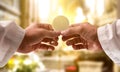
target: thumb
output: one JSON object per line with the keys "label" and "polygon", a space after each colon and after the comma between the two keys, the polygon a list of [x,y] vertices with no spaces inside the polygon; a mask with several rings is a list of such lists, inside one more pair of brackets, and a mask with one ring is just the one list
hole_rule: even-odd
{"label": "thumb", "polygon": [[66,36],[77,34],[79,34],[80,36],[81,31],[80,33],[81,29],[78,25],[78,27],[71,27],[61,32],[61,35]]}

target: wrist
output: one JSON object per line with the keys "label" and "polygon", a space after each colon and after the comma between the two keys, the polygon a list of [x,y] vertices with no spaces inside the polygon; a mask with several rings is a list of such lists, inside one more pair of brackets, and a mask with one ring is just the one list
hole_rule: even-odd
{"label": "wrist", "polygon": [[23,48],[25,48],[27,44],[26,37],[25,35],[17,51],[18,52],[22,52]]}
{"label": "wrist", "polygon": [[96,30],[95,35],[95,41],[94,41],[96,45],[97,45],[99,50],[102,50],[102,48],[98,38],[97,29],[96,27],[96,29],[95,32]]}

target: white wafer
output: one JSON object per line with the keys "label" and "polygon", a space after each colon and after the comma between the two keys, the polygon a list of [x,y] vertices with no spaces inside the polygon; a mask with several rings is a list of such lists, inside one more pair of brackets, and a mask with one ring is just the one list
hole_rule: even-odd
{"label": "white wafer", "polygon": [[55,18],[52,23],[53,28],[56,30],[61,31],[67,29],[69,25],[69,23],[68,19],[64,16],[59,16],[55,17]]}

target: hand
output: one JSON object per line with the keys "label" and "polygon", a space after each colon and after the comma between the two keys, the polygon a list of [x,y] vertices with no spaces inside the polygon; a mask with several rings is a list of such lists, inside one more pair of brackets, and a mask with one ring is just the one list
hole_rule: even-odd
{"label": "hand", "polygon": [[[37,49],[50,49],[54,50],[54,46],[57,46],[58,43],[57,42],[58,38],[57,38],[60,34],[60,32],[54,31],[51,25],[47,24],[39,24],[33,23],[35,24],[32,24],[25,29],[25,36],[18,50],[18,52],[25,53],[27,53],[33,51]],[[48,44],[45,44],[46,43]]]}
{"label": "hand", "polygon": [[90,23],[78,23],[80,24],[76,24],[72,25],[67,29],[61,32],[61,33],[63,37],[63,41],[66,41],[67,46],[68,45],[72,45],[74,49],[77,49],[86,48],[90,50],[102,50],[101,46],[98,39],[97,32],[97,27],[89,24]]}

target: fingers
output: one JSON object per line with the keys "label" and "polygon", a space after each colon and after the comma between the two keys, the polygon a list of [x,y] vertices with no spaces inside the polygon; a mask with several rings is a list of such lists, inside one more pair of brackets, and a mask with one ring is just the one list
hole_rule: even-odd
{"label": "fingers", "polygon": [[73,45],[83,44],[83,45],[87,42],[85,40],[79,37],[80,38],[76,38],[69,40],[67,40],[66,43],[68,46]]}
{"label": "fingers", "polygon": [[[48,45],[46,44],[42,44],[38,45],[39,48],[42,49],[49,49],[49,48],[53,50],[54,50],[54,46],[56,46],[58,45],[58,38],[56,38],[60,35],[64,36],[62,38],[63,41],[66,41],[66,44],[69,45],[67,46],[72,45],[74,49],[80,49],[87,48],[87,41],[82,38],[81,37],[81,36],[86,38],[86,36],[87,38],[90,32],[91,27],[85,24],[89,24],[87,23],[80,23],[82,24],[78,24],[72,25],[67,29],[61,32],[59,31],[54,31],[51,25],[47,24],[38,24],[39,29],[36,30],[40,30],[36,33],[40,35],[37,35],[38,37],[41,36],[41,41],[42,39],[41,43],[43,42],[48,43]],[[51,46],[52,44],[53,46]],[[91,36],[92,38],[92,35]]]}
{"label": "fingers", "polygon": [[80,36],[80,32],[82,29],[81,24],[84,24],[82,23],[77,23],[79,24],[74,24],[70,26],[69,27],[69,28],[61,32],[61,33],[63,36],[67,36],[75,34],[79,34]]}
{"label": "fingers", "polygon": [[[54,37],[53,33],[54,34],[56,34],[54,35],[58,34],[58,32],[54,31],[53,27],[51,26],[53,25],[42,23],[38,24],[35,24],[36,27],[37,25],[37,28],[41,30],[42,29],[44,30],[42,31],[47,30],[43,33],[45,34],[49,33],[48,34],[48,37],[50,35],[51,36],[52,35]],[[60,31],[59,34],[60,36]],[[52,34],[50,34],[51,32]],[[52,31],[53,31],[53,32],[52,33]],[[48,33],[46,33],[46,32],[47,32]],[[57,35],[57,36],[58,36],[59,35]]]}
{"label": "fingers", "polygon": [[82,31],[82,27],[81,26],[77,26],[75,27],[70,27],[67,29],[61,32],[61,35],[66,36],[68,36],[76,34],[80,35],[81,31]]}
{"label": "fingers", "polygon": [[46,37],[51,38],[58,37],[61,33],[62,32],[54,31],[53,27],[49,24],[45,24],[39,23],[41,24],[35,24],[38,25],[36,26],[40,28],[37,28],[41,31],[39,31],[41,35],[41,33]]}
{"label": "fingers", "polygon": [[73,24],[69,27],[74,27],[79,26],[83,24],[90,24],[87,22],[83,22],[85,23],[79,23]]}
{"label": "fingers", "polygon": [[62,40],[65,41],[72,38],[80,37],[80,35],[76,34],[75,35],[65,36],[62,37]]}
{"label": "fingers", "polygon": [[58,37],[52,39],[50,38],[45,38],[41,41],[55,46],[59,45],[58,44],[57,40],[58,42]]}
{"label": "fingers", "polygon": [[61,33],[63,36],[67,36],[71,35],[76,34],[83,36],[83,34],[90,30],[91,26],[92,27],[89,23],[85,22],[87,23],[80,23],[71,25],[69,28],[61,32]]}
{"label": "fingers", "polygon": [[[59,44],[57,42],[58,38],[57,38],[60,34],[60,32],[54,31],[51,25],[49,24],[38,24],[39,30],[41,31],[39,31],[41,36],[41,33],[43,38],[41,42],[46,42],[50,44],[55,45],[55,46]],[[41,30],[41,28],[42,28],[42,29]]]}
{"label": "fingers", "polygon": [[50,38],[45,38],[41,41],[45,42],[54,41],[58,41],[58,37],[53,38],[52,39]]}
{"label": "fingers", "polygon": [[36,44],[35,47],[35,49],[39,49],[48,50],[54,50],[55,49],[54,46],[43,44]]}
{"label": "fingers", "polygon": [[77,37],[70,40],[67,40],[66,43],[68,46],[72,45],[72,46],[75,50],[88,48],[88,44],[87,41],[80,37]]}
{"label": "fingers", "polygon": [[39,49],[50,50],[54,50],[55,48],[53,46],[44,44],[41,44],[39,47]]}
{"label": "fingers", "polygon": [[[42,41],[39,41],[51,45],[57,46],[58,45],[58,42],[57,42],[58,41],[58,38],[57,37],[62,33],[57,31],[53,31],[51,30],[52,28],[51,25],[46,24],[46,25],[39,25],[41,27],[42,26],[43,29],[41,29],[41,28],[39,29],[39,35],[42,36]],[[45,26],[46,28],[44,28]],[[47,28],[47,29],[46,29]]]}
{"label": "fingers", "polygon": [[38,24],[38,27],[41,28],[48,30],[54,31],[52,30],[54,30],[52,26],[49,24]]}
{"label": "fingers", "polygon": [[80,44],[78,45],[72,45],[72,47],[76,50],[85,49],[87,48],[83,46],[85,45]]}

